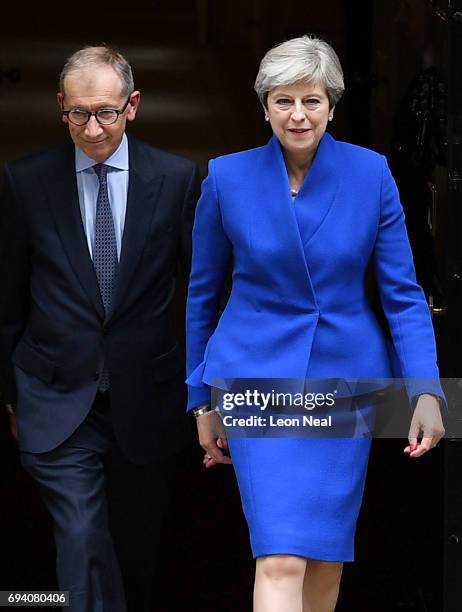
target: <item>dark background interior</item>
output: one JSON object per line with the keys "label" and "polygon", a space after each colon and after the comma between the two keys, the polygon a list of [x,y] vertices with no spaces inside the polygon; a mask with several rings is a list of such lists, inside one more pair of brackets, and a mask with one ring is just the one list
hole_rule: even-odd
{"label": "dark background interior", "polygon": [[[130,131],[147,142],[196,160],[205,176],[208,158],[265,143],[270,134],[252,87],[259,59],[270,46],[292,36],[313,32],[333,44],[345,68],[347,92],[336,110],[331,132],[337,138],[373,148],[393,159],[394,147],[407,123],[396,123],[414,79],[431,66],[446,83],[450,71],[448,49],[449,2],[441,0],[332,0],[328,2],[257,0],[140,0],[129,3],[118,0],[101,4],[59,3],[55,1],[25,6],[18,2],[2,7],[0,50],[0,163],[61,140],[65,132],[54,101],[59,71],[67,55],[83,44],[112,43],[132,62],[137,87],[142,93],[141,111]],[[444,447],[415,463],[402,455],[404,440],[379,440],[374,442],[364,503],[358,527],[355,564],[346,565],[338,610],[342,612],[442,612],[444,579]],[[179,459],[179,476],[174,506],[165,529],[165,558],[156,611],[250,611],[253,568],[244,520],[232,470],[220,467],[206,474],[201,465],[201,455],[195,447]],[[19,466],[16,446],[8,435],[6,418],[2,413],[0,431],[0,564],[0,589],[54,589],[54,553],[50,521],[33,486]],[[434,277],[444,279],[447,271],[445,244],[449,214],[446,195],[447,163],[442,155],[428,171],[439,197],[433,220],[431,274],[428,278],[428,259],[418,265],[418,277],[437,302],[445,297]],[[444,370],[454,376],[454,354],[448,347],[449,323],[434,317]],[[415,252],[427,249],[418,227],[422,202],[404,201]]]}

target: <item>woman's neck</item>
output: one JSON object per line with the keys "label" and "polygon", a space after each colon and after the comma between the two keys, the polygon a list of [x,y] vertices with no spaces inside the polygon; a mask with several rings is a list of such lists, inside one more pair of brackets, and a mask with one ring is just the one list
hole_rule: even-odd
{"label": "woman's neck", "polygon": [[291,189],[298,192],[311,165],[313,156],[307,158],[306,154],[298,155],[288,154],[284,151],[284,157],[290,183]]}

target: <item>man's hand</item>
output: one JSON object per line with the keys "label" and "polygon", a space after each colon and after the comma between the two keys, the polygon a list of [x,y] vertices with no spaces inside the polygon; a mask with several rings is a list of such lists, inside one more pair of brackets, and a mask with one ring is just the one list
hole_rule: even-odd
{"label": "man's hand", "polygon": [[9,416],[10,432],[17,442],[18,440],[17,422],[16,415],[13,414],[9,414]]}
{"label": "man's hand", "polygon": [[207,469],[219,463],[228,464],[232,463],[229,454],[228,445],[225,432],[222,421],[218,412],[214,410],[197,417],[197,426],[200,445],[205,450],[205,454],[203,462]]}
{"label": "man's hand", "polygon": [[[403,451],[412,458],[418,458],[437,445],[439,441],[443,438],[445,432],[441,416],[440,406],[438,401],[433,395],[427,394],[422,394],[418,398],[411,424],[408,438],[409,444]],[[417,440],[420,436],[422,441]]]}

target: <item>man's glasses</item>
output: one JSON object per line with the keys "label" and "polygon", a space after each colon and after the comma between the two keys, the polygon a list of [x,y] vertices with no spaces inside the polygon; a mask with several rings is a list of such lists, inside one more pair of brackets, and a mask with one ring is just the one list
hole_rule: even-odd
{"label": "man's glasses", "polygon": [[87,124],[91,117],[95,116],[96,121],[101,125],[110,125],[116,122],[121,114],[126,110],[131,97],[131,93],[124,105],[121,109],[100,109],[95,112],[92,112],[78,109],[66,110],[62,110],[62,115],[66,117],[73,125],[82,126]]}

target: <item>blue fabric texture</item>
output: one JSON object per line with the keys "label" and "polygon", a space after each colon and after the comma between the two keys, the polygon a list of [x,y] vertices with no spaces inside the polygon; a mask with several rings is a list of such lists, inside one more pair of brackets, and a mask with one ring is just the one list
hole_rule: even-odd
{"label": "blue fabric texture", "polygon": [[[210,399],[210,386],[213,380],[226,378],[389,377],[428,379],[431,388],[414,388],[412,394],[427,391],[443,395],[439,385],[434,336],[429,311],[423,291],[416,281],[412,256],[397,188],[383,156],[364,148],[336,141],[326,132],[297,198],[293,202],[281,147],[274,136],[266,146],[211,160],[197,209],[193,235],[193,259],[187,311],[189,409]],[[369,264],[373,266],[383,307],[390,329],[400,371],[392,368],[387,342],[366,297],[364,278]],[[231,296],[217,324],[223,283],[231,263],[233,268]]]}
{"label": "blue fabric texture", "polygon": [[[396,376],[427,381],[413,384],[411,395],[426,391],[441,395],[432,322],[423,291],[417,283],[399,195],[385,158],[369,150],[336,140],[326,132],[297,197],[293,200],[280,142],[273,136],[267,145],[212,160],[197,208],[193,236],[193,259],[187,307],[187,356],[189,395],[188,409],[210,400],[210,386],[215,380],[237,378],[385,378]],[[255,557],[280,552],[333,561],[352,561],[355,525],[362,497],[370,444],[368,439],[241,439],[230,439],[230,447]],[[365,277],[369,264],[373,267],[383,309],[388,321],[399,371],[393,368],[388,343],[366,298]],[[226,306],[220,317],[222,289],[230,266],[232,270],[232,290]]]}

